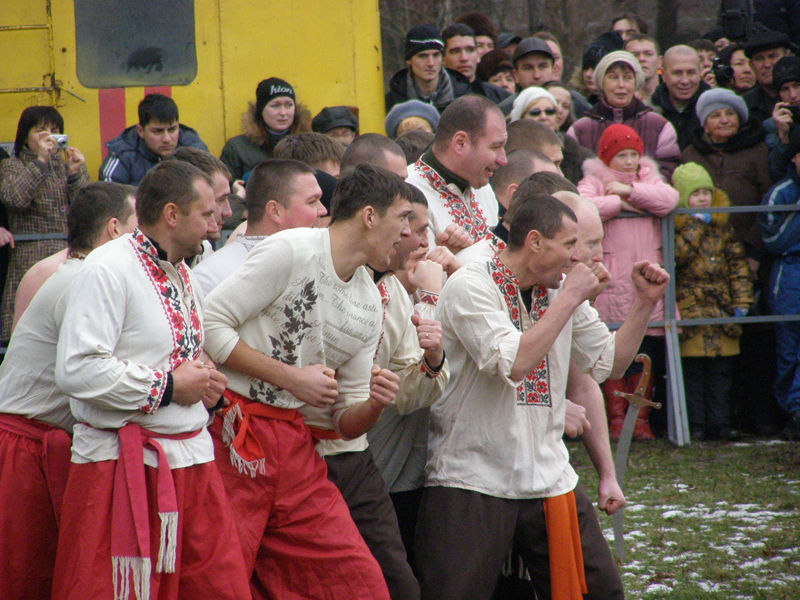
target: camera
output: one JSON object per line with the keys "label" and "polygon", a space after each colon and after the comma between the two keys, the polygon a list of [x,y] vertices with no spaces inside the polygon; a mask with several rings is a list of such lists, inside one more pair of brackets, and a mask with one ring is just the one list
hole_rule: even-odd
{"label": "camera", "polygon": [[786,108],[790,111],[792,115],[792,119],[795,124],[800,124],[800,106],[787,106]]}
{"label": "camera", "polygon": [[68,135],[64,134],[52,134],[50,137],[54,140],[57,149],[60,150],[66,149],[68,145]]}
{"label": "camera", "polygon": [[712,71],[719,86],[728,88],[732,85],[734,76],[733,68],[729,65],[724,63],[717,57],[715,57],[712,62]]}

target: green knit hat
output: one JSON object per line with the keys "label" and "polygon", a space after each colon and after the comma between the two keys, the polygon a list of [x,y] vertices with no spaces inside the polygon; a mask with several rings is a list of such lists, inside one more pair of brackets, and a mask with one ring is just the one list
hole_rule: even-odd
{"label": "green knit hat", "polygon": [[705,168],[698,164],[693,162],[688,162],[677,167],[672,176],[672,182],[673,186],[679,193],[679,207],[687,209],[689,196],[696,191],[700,189],[709,189],[713,191],[715,187],[711,177]]}

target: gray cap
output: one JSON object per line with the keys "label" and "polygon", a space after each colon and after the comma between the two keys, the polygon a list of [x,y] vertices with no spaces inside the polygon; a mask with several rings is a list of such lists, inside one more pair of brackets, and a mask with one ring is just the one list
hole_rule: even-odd
{"label": "gray cap", "polygon": [[518,60],[527,55],[533,53],[541,53],[546,55],[554,62],[555,58],[550,48],[544,39],[536,37],[528,37],[519,42],[515,49],[512,59],[515,65]]}

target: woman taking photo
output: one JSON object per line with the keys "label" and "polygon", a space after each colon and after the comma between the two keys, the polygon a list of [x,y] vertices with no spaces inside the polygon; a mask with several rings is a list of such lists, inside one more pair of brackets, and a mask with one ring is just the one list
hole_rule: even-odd
{"label": "woman taking photo", "polygon": [[[59,143],[54,136],[64,133],[63,118],[56,109],[48,106],[33,106],[25,109],[20,116],[14,147],[14,157],[0,163],[0,197],[7,210],[9,228],[14,235],[29,234],[67,233],[67,215],[72,196],[81,187],[90,182],[83,155],[78,149],[66,145],[66,138]],[[17,241],[9,256],[9,267],[2,298],[2,341],[10,339],[15,291],[24,273],[38,261],[67,247],[65,240],[51,239],[25,242]]]}

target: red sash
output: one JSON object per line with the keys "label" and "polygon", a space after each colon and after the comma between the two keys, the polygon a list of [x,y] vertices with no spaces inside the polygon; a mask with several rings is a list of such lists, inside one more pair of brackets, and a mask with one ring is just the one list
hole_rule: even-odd
{"label": "red sash", "polygon": [[177,499],[171,470],[164,452],[156,438],[179,440],[189,439],[201,433],[204,429],[176,434],[164,434],[147,430],[134,423],[129,423],[117,430],[120,446],[113,488],[111,537],[112,573],[116,598],[128,598],[130,578],[132,574],[136,598],[147,597],[151,571],[150,548],[150,530],[148,514],[148,503],[143,455],[143,449],[148,448],[155,451],[158,457],[157,493],[157,504],[161,525],[159,554],[155,572],[174,573],[176,560],[178,511]]}
{"label": "red sash", "polygon": [[[254,401],[227,388],[223,395],[232,403],[220,413],[223,419],[222,440],[230,449],[231,464],[241,473],[249,473],[252,478],[258,473],[265,474],[265,452],[257,437],[250,427],[250,422],[253,417],[258,417],[289,421],[303,418],[297,410],[280,408]],[[341,439],[340,435],[333,430],[314,427],[306,425],[310,431],[315,444],[322,440]]]}

